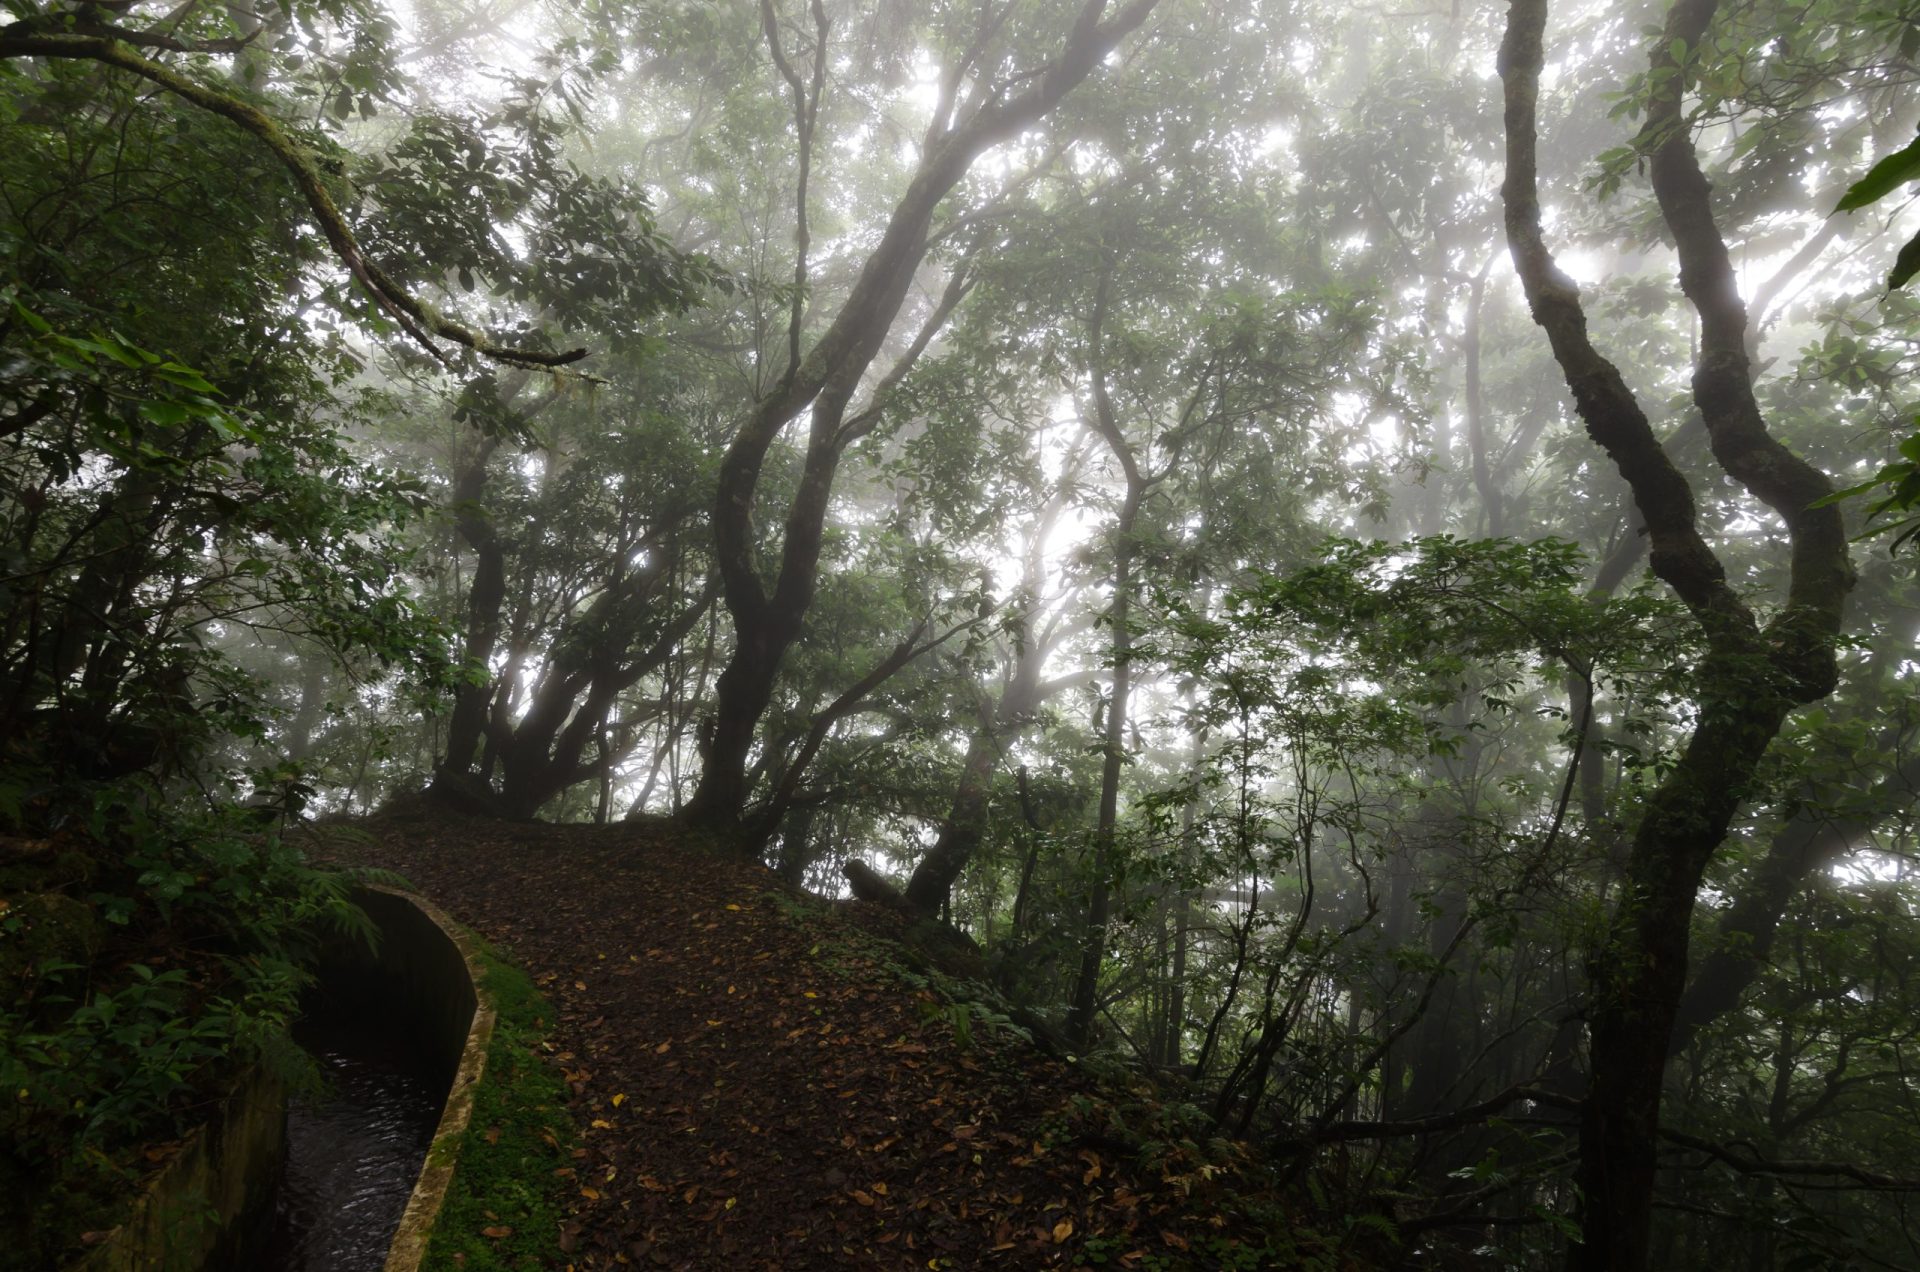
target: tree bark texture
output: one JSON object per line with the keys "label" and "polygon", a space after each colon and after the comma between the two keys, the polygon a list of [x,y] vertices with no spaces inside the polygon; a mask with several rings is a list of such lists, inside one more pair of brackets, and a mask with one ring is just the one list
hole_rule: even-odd
{"label": "tree bark texture", "polygon": [[1763,630],[1697,527],[1692,489],[1664,450],[1618,370],[1591,345],[1576,284],[1557,267],[1542,235],[1537,183],[1537,100],[1547,12],[1546,0],[1513,0],[1498,65],[1504,85],[1507,171],[1502,193],[1510,249],[1535,320],[1545,330],[1587,431],[1625,477],[1648,530],[1650,567],[1694,613],[1708,650],[1696,673],[1698,724],[1669,775],[1650,797],[1632,836],[1621,899],[1589,967],[1591,1084],[1582,1113],[1575,1178],[1581,1194],[1581,1238],[1568,1252],[1573,1272],[1639,1272],[1649,1266],[1662,1085],[1670,1040],[1686,980],[1691,922],[1700,880],[1750,789],[1762,758],[1791,709],[1831,693],[1836,677],[1834,646],[1852,576],[1839,512],[1810,506],[1830,489],[1825,477],[1769,436],[1753,394],[1745,344],[1747,319],[1680,106],[1686,80],[1672,52],[1676,39],[1696,50],[1716,7],[1710,0],[1680,0],[1652,57],[1656,87],[1641,144],[1653,147],[1652,176],[1657,199],[1679,254],[1682,289],[1700,317],[1701,341],[1692,387],[1718,463],[1786,523],[1792,544],[1786,604]]}

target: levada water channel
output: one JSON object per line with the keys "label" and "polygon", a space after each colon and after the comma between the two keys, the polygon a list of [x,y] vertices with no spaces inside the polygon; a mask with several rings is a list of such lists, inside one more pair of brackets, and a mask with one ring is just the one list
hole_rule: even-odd
{"label": "levada water channel", "polygon": [[[342,940],[323,960],[295,1038],[316,1058],[322,1079],[318,1090],[287,1096],[284,1084],[264,1069],[248,1074],[143,1195],[126,1223],[67,1272],[414,1272],[424,1248],[483,1066],[493,1015],[481,996],[463,936],[429,904],[386,889],[364,888],[354,896],[379,935],[376,945]],[[437,1136],[447,1142],[426,1161]]]}
{"label": "levada water channel", "polygon": [[391,1018],[352,1010],[326,1000],[303,1020],[295,1037],[320,1063],[323,1089],[290,1098],[287,1113],[287,1147],[270,1228],[259,1252],[257,1267],[284,1272],[380,1272],[434,1134],[447,1091],[447,1073],[437,1071],[413,1040],[395,1035]]}

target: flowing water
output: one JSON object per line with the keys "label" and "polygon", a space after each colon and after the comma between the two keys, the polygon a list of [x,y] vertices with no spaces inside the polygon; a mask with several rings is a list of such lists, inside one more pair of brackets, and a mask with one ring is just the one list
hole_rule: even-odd
{"label": "flowing water", "polygon": [[297,1096],[289,1103],[287,1160],[265,1249],[249,1266],[267,1272],[379,1272],[432,1138],[446,1093],[446,1084],[427,1075],[419,1057],[392,1037],[392,1020],[358,1016],[305,1020],[295,1034],[320,1063],[327,1087],[319,1096]]}

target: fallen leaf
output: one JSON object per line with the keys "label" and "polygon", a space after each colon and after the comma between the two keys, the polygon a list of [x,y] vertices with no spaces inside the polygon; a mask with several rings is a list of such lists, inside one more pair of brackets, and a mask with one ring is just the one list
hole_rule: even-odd
{"label": "fallen leaf", "polygon": [[663,1054],[670,1049],[671,1044],[670,1040],[661,1043],[655,1049],[656,1054]]}
{"label": "fallen leaf", "polygon": [[616,1108],[623,1104],[627,1098],[624,1093],[616,1093],[610,1099],[611,1105]]}
{"label": "fallen leaf", "polygon": [[490,1145],[498,1143],[501,1133],[499,1126],[491,1126],[483,1134],[483,1139]]}
{"label": "fallen leaf", "polygon": [[482,1235],[493,1240],[499,1240],[511,1235],[513,1231],[512,1226],[502,1225],[493,1225],[481,1229]]}
{"label": "fallen leaf", "polygon": [[1056,1244],[1062,1243],[1070,1237],[1075,1229],[1071,1219],[1065,1219],[1054,1226],[1052,1233],[1053,1239]]}
{"label": "fallen leaf", "polygon": [[725,910],[737,912],[741,910],[741,908],[738,904],[726,904]]}
{"label": "fallen leaf", "polygon": [[872,1207],[876,1204],[874,1197],[864,1191],[856,1189],[849,1192],[849,1196],[863,1207]]}

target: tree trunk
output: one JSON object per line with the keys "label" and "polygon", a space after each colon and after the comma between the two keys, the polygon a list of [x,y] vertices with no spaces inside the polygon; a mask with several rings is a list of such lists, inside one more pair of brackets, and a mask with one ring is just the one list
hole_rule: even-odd
{"label": "tree trunk", "polygon": [[[498,444],[497,435],[483,439],[457,477],[453,491],[457,530],[478,555],[468,595],[468,616],[464,657],[469,664],[484,674],[492,658],[499,639],[506,591],[505,552],[489,519],[478,503],[485,486],[487,465]],[[480,746],[495,686],[490,676],[482,674],[478,680],[464,681],[455,688],[453,709],[449,720],[446,752],[439,769],[441,775],[464,776],[471,773]]]}
{"label": "tree trunk", "polygon": [[1084,1050],[1091,1041],[1109,918],[1113,842],[1117,830],[1119,786],[1125,762],[1125,742],[1132,672],[1131,616],[1137,519],[1150,485],[1120,427],[1108,390],[1104,355],[1104,324],[1111,283],[1111,270],[1101,277],[1091,324],[1089,366],[1095,425],[1120,464],[1126,479],[1126,490],[1113,532],[1113,599],[1108,611],[1112,680],[1103,736],[1102,779],[1091,865],[1090,892],[1080,960],[1065,1024],[1069,1044]]}
{"label": "tree trunk", "polygon": [[928,917],[937,913],[983,838],[999,748],[991,723],[983,722],[973,733],[950,811],[936,842],[913,871],[906,893],[907,900]]}
{"label": "tree trunk", "polygon": [[[1669,1048],[1674,1055],[1685,1049],[1697,1033],[1733,1007],[1769,960],[1781,916],[1806,880],[1841,855],[1885,817],[1912,804],[1920,783],[1920,755],[1910,755],[1876,786],[1865,810],[1838,817],[1829,816],[1812,803],[1803,805],[1774,836],[1766,855],[1753,869],[1716,925],[1715,950],[1702,960],[1682,999]],[[1885,740],[1898,744],[1898,736]]]}
{"label": "tree trunk", "polygon": [[[726,606],[735,626],[735,649],[717,684],[715,718],[698,785],[682,816],[692,825],[738,834],[750,789],[747,768],[757,726],[771,700],[780,664],[800,631],[814,593],[824,525],[837,465],[845,447],[877,423],[877,408],[960,298],[954,288],[876,394],[875,405],[848,420],[848,405],[896,319],[925,252],[934,211],[982,152],[1042,118],[1152,11],[1158,0],[1130,0],[1105,22],[1106,0],[1083,0],[1064,48],[1013,96],[985,98],[956,123],[937,120],[923,148],[919,164],[842,308],[804,359],[790,364],[782,383],[740,428],[722,461],[713,514],[716,556]],[[769,592],[754,551],[753,503],[762,465],[777,435],[812,406],[802,480],[785,519],[779,564]],[[799,314],[796,308],[792,348],[797,351]]]}
{"label": "tree trunk", "polygon": [[1719,465],[1786,523],[1792,548],[1786,603],[1763,631],[1697,528],[1692,490],[1660,444],[1618,370],[1590,344],[1577,285],[1558,269],[1542,235],[1537,183],[1537,93],[1544,52],[1545,0],[1512,0],[1498,67],[1504,84],[1507,173],[1502,192],[1510,248],[1535,320],[1545,330],[1590,436],[1614,459],[1648,527],[1650,567],[1695,614],[1708,651],[1697,673],[1698,723],[1678,762],[1648,801],[1628,852],[1624,893],[1590,966],[1591,1085],[1582,1111],[1575,1181],[1581,1193],[1581,1239],[1568,1252],[1574,1272],[1641,1272],[1649,1261],[1661,1098],[1667,1054],[1686,977],[1691,920],[1699,884],[1789,710],[1831,693],[1837,673],[1834,645],[1853,578],[1838,510],[1812,506],[1831,489],[1825,478],[1769,435],[1753,395],[1746,346],[1747,319],[1681,110],[1688,79],[1672,51],[1697,49],[1715,10],[1714,0],[1679,0],[1652,55],[1652,95],[1641,143],[1651,149],[1654,192],[1679,253],[1681,286],[1700,318],[1700,347],[1692,388]]}

